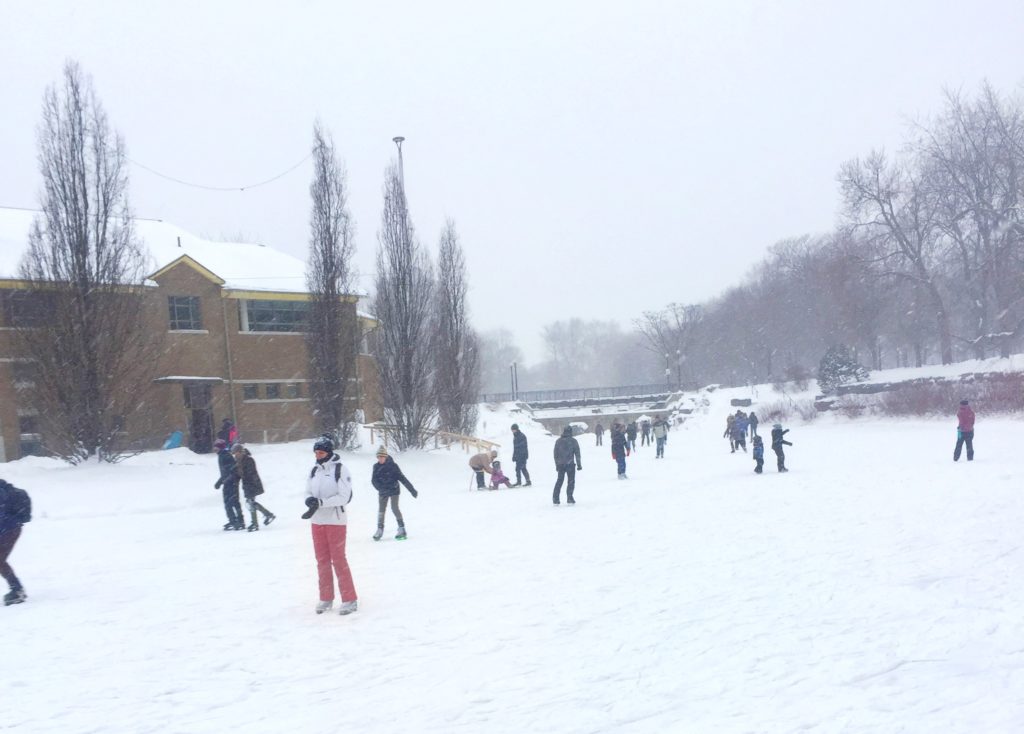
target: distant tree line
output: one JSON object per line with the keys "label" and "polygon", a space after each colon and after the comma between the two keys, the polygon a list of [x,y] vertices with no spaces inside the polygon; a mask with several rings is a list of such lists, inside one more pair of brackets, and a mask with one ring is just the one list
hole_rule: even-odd
{"label": "distant tree line", "polygon": [[[1020,98],[1003,97],[985,83],[974,97],[947,91],[941,113],[914,126],[897,156],[876,151],[844,163],[838,173],[842,220],[833,233],[798,236],[775,244],[742,281],[706,303],[676,303],[642,314],[634,323],[636,333],[599,341],[588,356],[584,335],[598,330],[594,322],[574,330],[561,323],[546,326],[544,336],[568,336],[531,375],[530,385],[556,380],[558,387],[649,382],[677,373],[680,382],[737,384],[804,379],[815,372],[828,347],[844,344],[858,361],[871,369],[1007,355],[1021,348],[1024,328],[1024,114]],[[507,385],[489,365],[507,359],[513,345],[485,336],[484,372],[486,384]]]}

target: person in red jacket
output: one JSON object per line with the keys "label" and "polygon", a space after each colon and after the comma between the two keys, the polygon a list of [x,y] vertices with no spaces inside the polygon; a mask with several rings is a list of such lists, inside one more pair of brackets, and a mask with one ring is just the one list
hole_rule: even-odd
{"label": "person in red jacket", "polygon": [[975,414],[967,399],[962,399],[957,414],[958,421],[957,440],[953,456],[954,461],[958,461],[960,457],[962,448],[966,443],[966,453],[967,461],[972,461],[974,457],[974,450],[973,446]]}

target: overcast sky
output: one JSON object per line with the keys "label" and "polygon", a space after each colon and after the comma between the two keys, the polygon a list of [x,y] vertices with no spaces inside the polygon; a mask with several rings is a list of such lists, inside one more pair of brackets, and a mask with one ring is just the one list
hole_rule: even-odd
{"label": "overcast sky", "polygon": [[[575,316],[618,320],[625,329],[642,310],[708,299],[736,282],[780,238],[830,230],[837,218],[836,173],[841,162],[876,147],[897,148],[909,120],[939,111],[943,86],[974,91],[985,77],[1004,93],[1020,92],[1024,75],[1024,3],[1019,0],[802,2],[521,1],[511,2],[190,2],[0,0],[0,206],[38,206],[35,134],[44,88],[58,80],[66,57],[82,63],[133,160],[169,176],[207,186],[244,186],[279,174],[307,155],[316,117],[328,127],[346,164],[365,288],[371,283],[385,167],[396,153],[391,137],[403,134],[408,198],[420,238],[433,252],[446,216],[456,220],[470,269],[472,318],[479,329],[511,328],[531,362],[542,357],[538,333],[543,323]],[[304,258],[307,249],[309,162],[271,184],[246,191],[217,192],[175,184],[132,165],[131,196],[136,215],[173,222],[204,236],[257,240]]]}

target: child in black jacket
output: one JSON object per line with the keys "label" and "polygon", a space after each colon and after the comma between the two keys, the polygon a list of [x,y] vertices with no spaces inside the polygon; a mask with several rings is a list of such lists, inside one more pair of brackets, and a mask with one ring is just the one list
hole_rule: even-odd
{"label": "child in black jacket", "polygon": [[406,540],[407,534],[403,517],[399,507],[400,484],[404,486],[414,498],[418,497],[418,492],[404,474],[397,463],[388,454],[387,449],[383,446],[379,446],[377,453],[377,463],[373,466],[371,483],[378,490],[379,498],[377,529],[373,537],[374,541],[379,541],[383,535],[386,512],[389,502],[398,524],[398,529],[395,539],[400,540]]}

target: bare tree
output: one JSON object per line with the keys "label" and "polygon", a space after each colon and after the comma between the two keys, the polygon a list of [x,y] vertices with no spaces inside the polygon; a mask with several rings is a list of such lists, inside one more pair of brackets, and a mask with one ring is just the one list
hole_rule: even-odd
{"label": "bare tree", "polygon": [[941,212],[940,225],[950,244],[948,269],[958,273],[957,288],[963,291],[960,307],[966,316],[961,323],[967,334],[961,339],[973,349],[976,358],[983,358],[987,348],[998,347],[1002,356],[1009,356],[1010,345],[1024,331],[1024,291],[1020,286],[1022,272],[1019,268],[1024,219],[1020,206],[1024,155],[1020,154],[1024,140],[1024,115],[1019,104],[1004,102],[987,83],[976,101],[964,100],[959,93],[946,92],[946,110],[933,124],[920,128],[921,138],[916,144],[931,165],[932,185]]}
{"label": "bare tree", "polygon": [[644,311],[642,317],[634,321],[634,326],[644,339],[645,345],[660,361],[664,355],[665,368],[671,371],[674,365],[680,376],[684,370],[690,380],[693,376],[689,352],[692,348],[696,334],[705,314],[705,309],[702,305],[690,304],[670,303],[666,308],[659,311]]}
{"label": "bare tree", "polygon": [[337,157],[331,135],[317,122],[313,134],[313,152],[314,172],[311,184],[310,244],[306,278],[310,298],[306,344],[309,363],[309,390],[312,406],[321,430],[334,435],[339,446],[350,447],[356,435],[354,416],[357,396],[355,392],[359,332],[355,298],[349,292],[354,281],[351,261],[355,250],[353,222],[347,206],[346,173]]}
{"label": "bare tree", "polygon": [[883,273],[920,285],[930,298],[938,329],[942,364],[950,364],[953,359],[949,310],[940,286],[941,271],[938,266],[939,240],[941,233],[936,201],[927,186],[927,176],[924,171],[887,163],[884,154],[877,151],[864,160],[853,160],[844,164],[839,175],[847,213],[854,225],[860,228],[864,241],[873,245],[876,262],[887,266]]}
{"label": "bare tree", "polygon": [[434,279],[430,260],[417,241],[409,216],[402,182],[394,165],[385,172],[384,202],[376,263],[376,314],[381,323],[379,331],[379,361],[385,421],[395,426],[394,437],[399,450],[423,445],[425,430],[431,427],[436,415],[433,390],[434,360],[431,351],[431,334],[434,327],[433,301]]}
{"label": "bare tree", "polygon": [[440,428],[454,432],[472,436],[476,429],[480,381],[480,357],[477,336],[469,322],[468,306],[466,302],[467,286],[465,258],[453,220],[448,220],[441,235],[439,244],[436,307],[437,325],[434,350],[436,361],[435,387]]}
{"label": "bare tree", "polygon": [[28,289],[20,296],[34,312],[21,322],[17,332],[27,356],[36,362],[34,399],[47,449],[74,464],[93,456],[110,462],[122,457],[125,422],[143,411],[152,380],[149,371],[159,356],[159,336],[144,328],[147,300],[143,286],[147,261],[134,235],[127,195],[124,140],[113,130],[89,80],[75,62],[65,64],[62,87],[50,86],[44,94],[42,120],[38,130],[38,157],[44,184],[41,200],[42,214],[34,221],[20,271]]}

